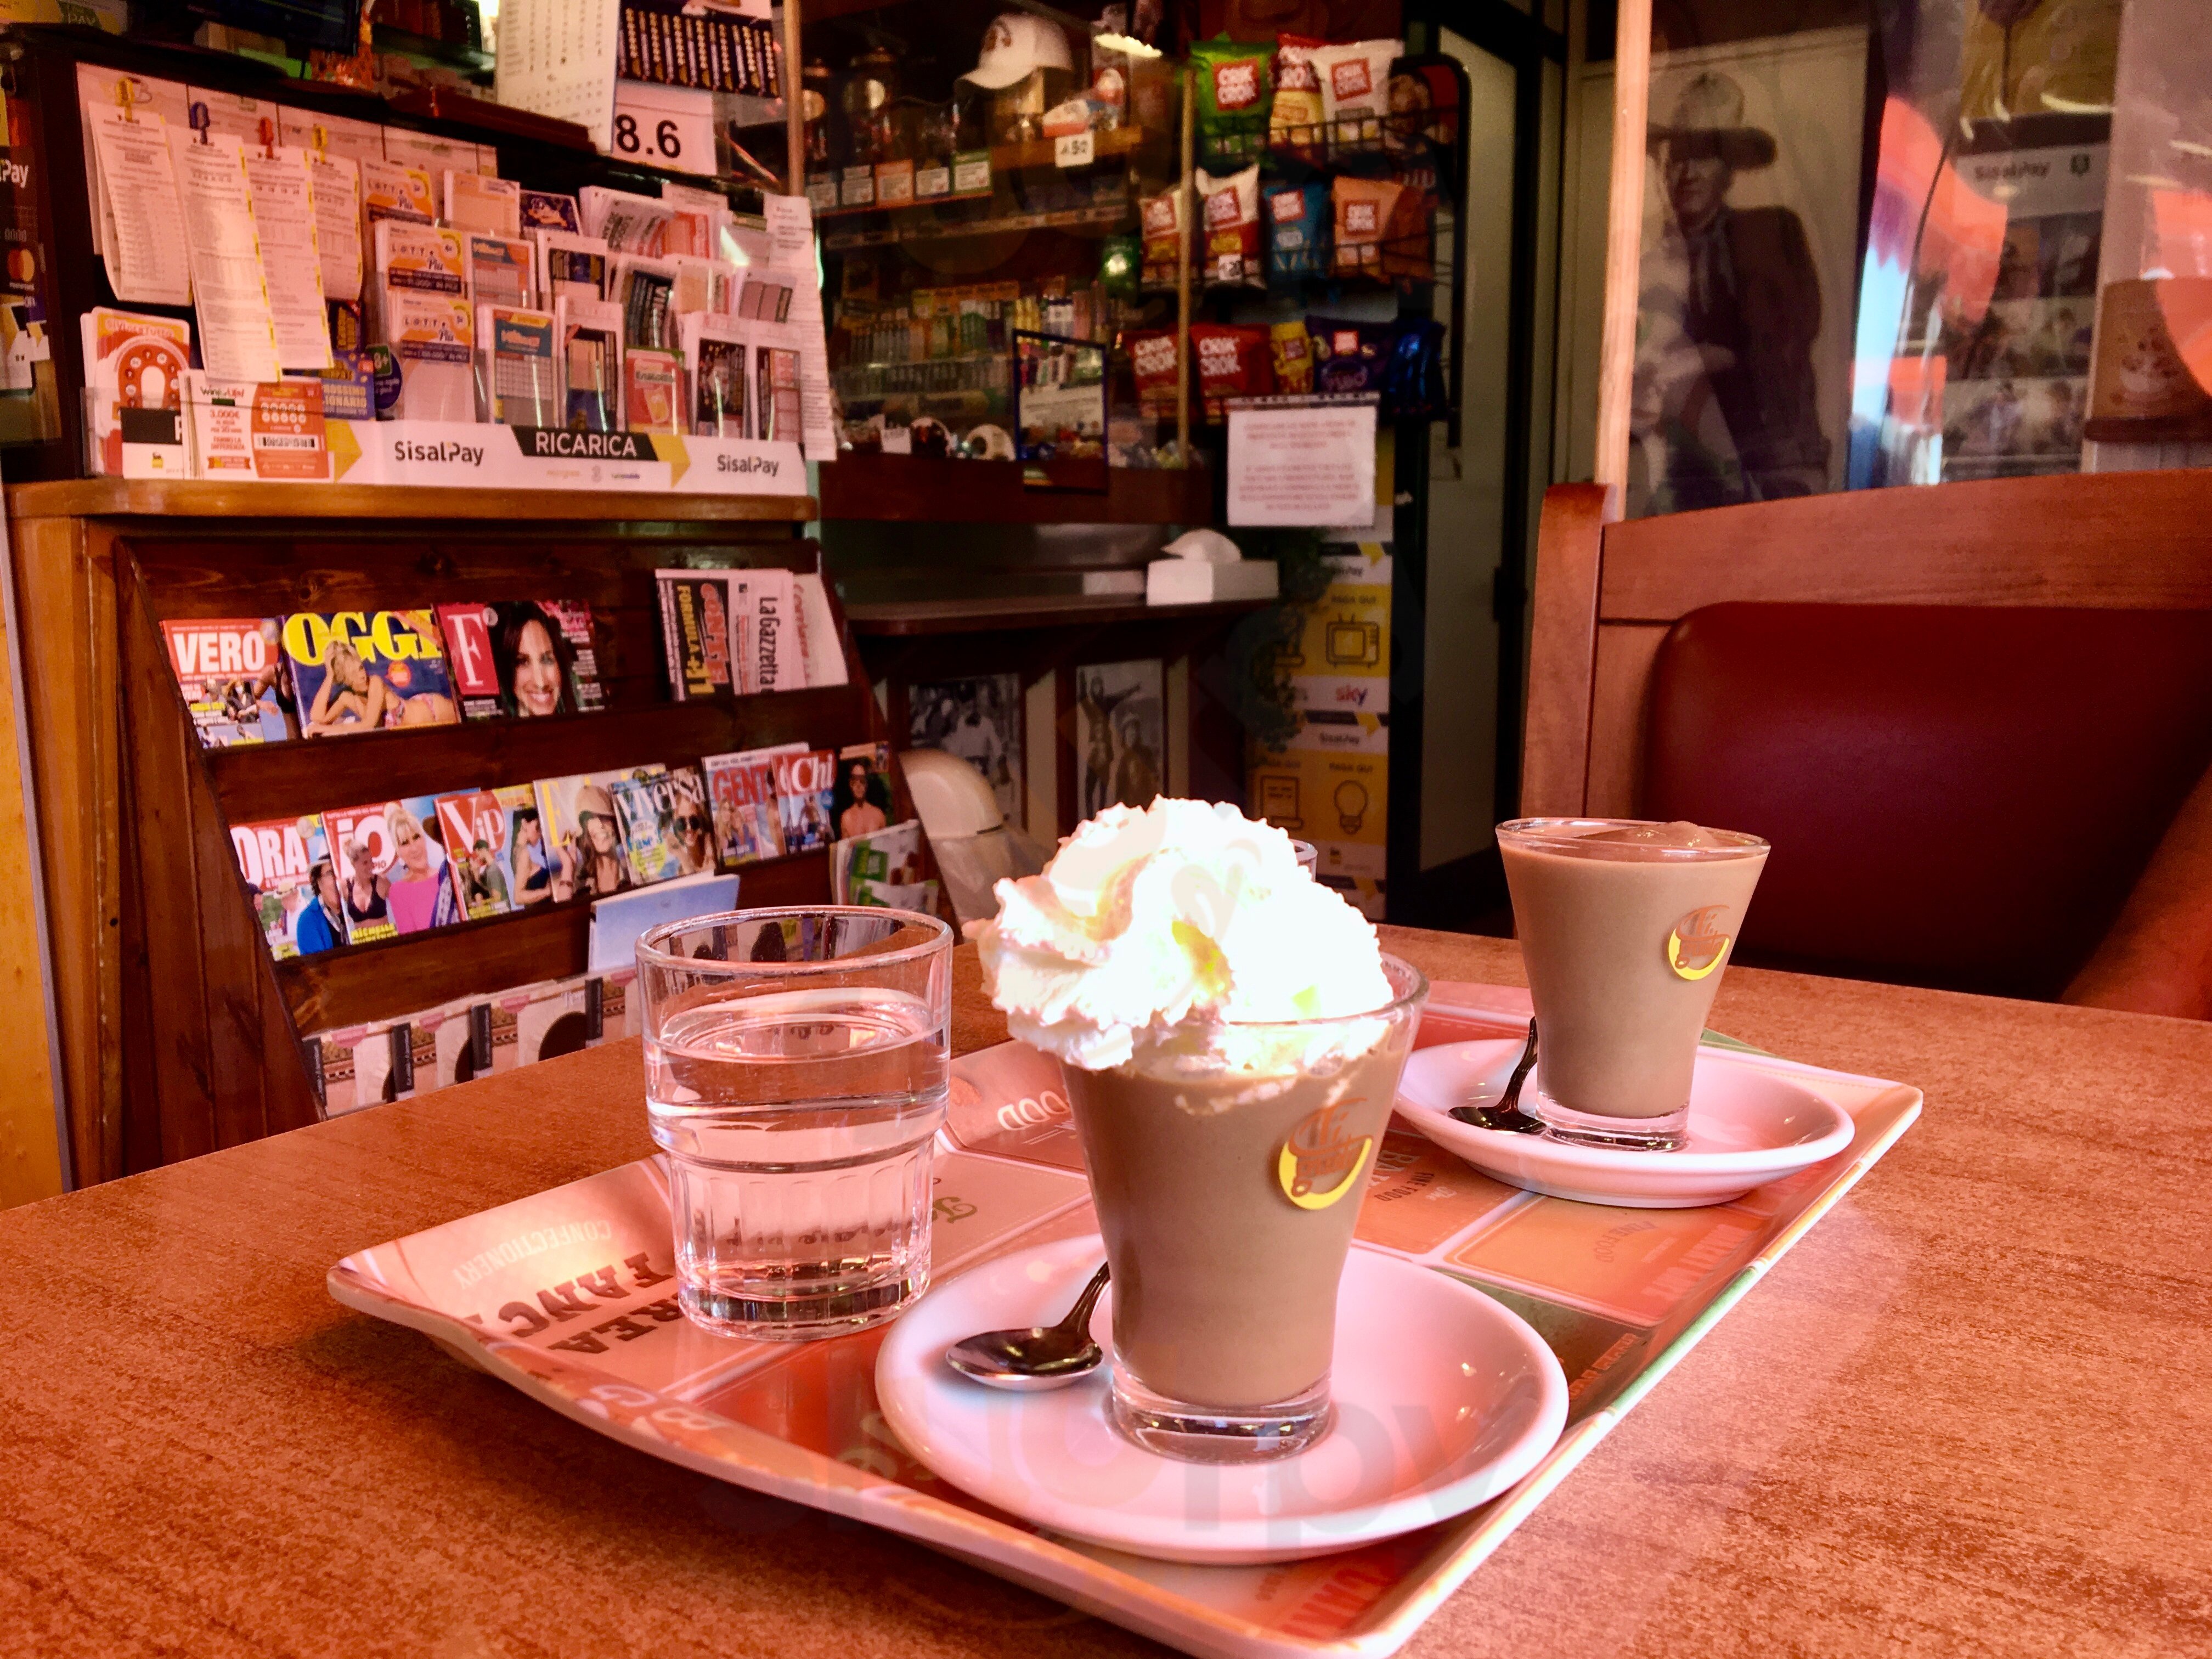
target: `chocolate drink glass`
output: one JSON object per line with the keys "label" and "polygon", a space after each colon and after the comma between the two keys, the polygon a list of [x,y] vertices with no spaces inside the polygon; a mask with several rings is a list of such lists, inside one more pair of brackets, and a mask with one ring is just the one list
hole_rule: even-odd
{"label": "chocolate drink glass", "polygon": [[1696,1050],[1724,967],[1770,849],[1759,837],[1688,824],[1609,819],[1528,818],[1505,823],[1497,832],[1531,993],[1540,1042],[1532,1108],[1557,1137],[1592,1145],[1676,1151],[1686,1140]]}
{"label": "chocolate drink glass", "polygon": [[1125,1437],[1154,1451],[1194,1462],[1241,1462],[1293,1455],[1327,1432],[1338,1287],[1358,1213],[1428,989],[1419,970],[1386,954],[1381,960],[1393,1000],[1373,1012],[1342,1018],[1261,1024],[1192,1021],[1144,1043],[1129,1062],[1109,1071],[1065,1070],[1112,1273],[1112,1422]]}

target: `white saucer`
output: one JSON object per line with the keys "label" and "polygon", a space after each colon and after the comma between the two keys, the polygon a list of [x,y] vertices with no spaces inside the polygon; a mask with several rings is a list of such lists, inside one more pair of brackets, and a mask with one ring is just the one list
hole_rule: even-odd
{"label": "white saucer", "polygon": [[[1395,1104],[1419,1132],[1488,1175],[1523,1188],[1580,1201],[1635,1207],[1690,1207],[1723,1203],[1842,1152],[1854,1138],[1854,1122],[1840,1106],[1811,1090],[1711,1048],[1700,1049],[1695,1064],[1686,1146],[1673,1152],[1602,1148],[1477,1127],[1449,1116],[1450,1107],[1497,1102],[1525,1042],[1520,1037],[1437,1045],[1414,1053],[1406,1066]],[[1540,1055],[1530,1085],[1541,1081]]]}
{"label": "white saucer", "polygon": [[[1076,1540],[1173,1561],[1249,1565],[1323,1554],[1416,1529],[1471,1509],[1510,1487],[1542,1460],[1565,1426],[1567,1385],[1557,1359],[1529,1325],[1466,1283],[1395,1258],[1354,1248],[1340,1286],[1333,1385],[1338,1419],[1321,1442],[1290,1459],[1250,1465],[1198,1465],[1163,1457],[1126,1441],[1108,1424],[1106,1368],[1056,1393],[1013,1394],[990,1389],[953,1373],[942,1357],[951,1342],[983,1330],[1056,1322],[1105,1254],[1095,1236],[1012,1251],[932,1289],[893,1325],[878,1356],[876,1381],[882,1410],[905,1447],[939,1476],[997,1508]],[[1110,1334],[1110,1287],[1092,1327],[1103,1344]]]}

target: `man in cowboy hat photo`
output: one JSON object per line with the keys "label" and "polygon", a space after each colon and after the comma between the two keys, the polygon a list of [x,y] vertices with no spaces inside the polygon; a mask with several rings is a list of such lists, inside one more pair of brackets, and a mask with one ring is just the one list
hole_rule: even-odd
{"label": "man in cowboy hat photo", "polygon": [[[1650,128],[1648,144],[1659,158],[1669,219],[1662,251],[1662,287],[1680,286],[1680,292],[1655,294],[1648,276],[1644,307],[1671,314],[1703,371],[1668,400],[1665,424],[1678,438],[1667,447],[1666,477],[1650,480],[1679,509],[1809,494],[1826,488],[1829,443],[1820,427],[1813,347],[1821,323],[1821,287],[1802,220],[1786,206],[1735,208],[1727,199],[1736,174],[1772,166],[1778,151],[1772,135],[1744,123],[1744,93],[1729,76],[1707,70],[1690,79],[1675,100],[1668,123]],[[1734,457],[1712,454],[1716,414]],[[1680,434],[1705,434],[1686,446]]]}

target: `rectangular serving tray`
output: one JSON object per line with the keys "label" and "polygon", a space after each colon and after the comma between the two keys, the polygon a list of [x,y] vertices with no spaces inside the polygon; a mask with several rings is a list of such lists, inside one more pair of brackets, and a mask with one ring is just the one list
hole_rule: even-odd
{"label": "rectangular serving tray", "polygon": [[[1720,1040],[1708,1046],[1832,1097],[1857,1125],[1852,1145],[1832,1159],[1723,1206],[1685,1212],[1617,1209],[1533,1194],[1493,1182],[1398,1123],[1387,1136],[1364,1201],[1356,1247],[1389,1252],[1470,1282],[1529,1321],[1559,1355],[1571,1387],[1567,1428],[1547,1457],[1515,1488],[1472,1512],[1390,1540],[1283,1565],[1203,1567],[1148,1559],[1065,1540],[980,1503],[939,1480],[906,1453],[877,1408],[872,1375],[882,1330],[803,1345],[738,1341],[699,1331],[677,1309],[665,1180],[650,1158],[349,1255],[329,1271],[330,1292],[347,1307],[413,1328],[559,1413],[640,1450],[746,1488],[884,1527],[1089,1613],[1207,1659],[1391,1654],[1742,1296],[1849,1190],[1919,1115],[1918,1090],[1759,1055]],[[1012,1042],[957,1060],[935,1176],[934,1275],[941,1279],[1006,1249],[1096,1231],[1057,1066]],[[1437,984],[1419,1044],[1522,1035],[1528,1018],[1525,991],[1468,984]]]}

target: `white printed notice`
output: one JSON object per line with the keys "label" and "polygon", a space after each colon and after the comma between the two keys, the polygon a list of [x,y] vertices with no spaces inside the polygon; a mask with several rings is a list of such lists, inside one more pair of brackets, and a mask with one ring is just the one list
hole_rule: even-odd
{"label": "white printed notice", "polygon": [[282,155],[304,155],[308,161],[316,225],[316,240],[323,289],[327,301],[358,301],[362,289],[363,248],[358,164],[350,157],[335,153],[286,149]]}
{"label": "white printed notice", "polygon": [[307,161],[297,149],[270,155],[248,152],[244,158],[261,264],[282,367],[288,370],[324,370],[331,366],[331,349],[322,280],[318,225]]}
{"label": "white printed notice", "polygon": [[191,271],[187,258],[182,205],[164,120],[151,111],[128,112],[118,107],[93,113],[88,120],[110,215],[106,253],[110,284],[125,303],[181,306],[191,302]]}
{"label": "white printed notice", "polygon": [[253,220],[242,142],[234,135],[202,137],[187,131],[170,133],[170,149],[182,204],[203,364],[216,377],[270,382],[282,378],[276,337]]}
{"label": "white printed notice", "polygon": [[1369,522],[1375,513],[1376,410],[1372,404],[1242,408],[1228,410],[1227,522],[1231,526],[1334,526]]}
{"label": "white printed notice", "polygon": [[611,151],[621,18],[620,0],[507,0],[501,9],[495,92],[496,102],[583,125],[601,153]]}
{"label": "white printed notice", "polygon": [[800,355],[800,414],[805,453],[809,461],[834,462],[839,452],[829,378],[823,316],[816,256],[811,204],[805,196],[769,195],[763,201],[772,265],[792,273],[793,283],[787,321],[795,334]]}

